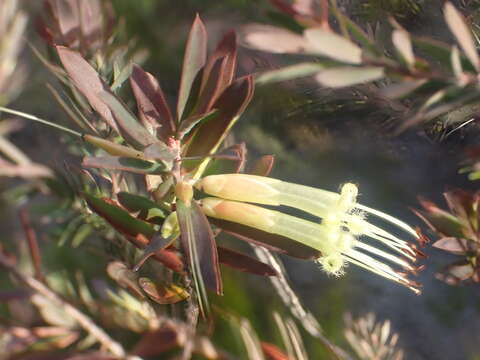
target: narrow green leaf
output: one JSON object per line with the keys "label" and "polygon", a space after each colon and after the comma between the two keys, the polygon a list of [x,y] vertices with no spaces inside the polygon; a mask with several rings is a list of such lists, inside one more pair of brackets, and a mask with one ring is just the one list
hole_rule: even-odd
{"label": "narrow green leaf", "polygon": [[128,235],[134,237],[140,234],[150,238],[154,235],[155,231],[152,225],[132,217],[129,213],[121,208],[106,201],[105,200],[85,193],[84,196],[87,203],[92,210],[113,226],[116,230]]}
{"label": "narrow green leaf", "polygon": [[152,210],[155,210],[155,218],[162,218],[162,219],[166,217],[165,211],[158,206],[155,202],[143,196],[138,195],[125,192],[119,192],[117,195],[118,200],[122,206],[131,212],[139,212],[137,217],[143,220],[151,221],[153,217],[149,217],[149,214],[151,214]]}
{"label": "narrow green leaf", "polygon": [[177,106],[177,117],[178,121],[182,119],[187,102],[195,79],[206,63],[207,45],[207,34],[203,23],[197,13],[197,15],[191,28],[187,42],[184,57]]}
{"label": "narrow green leaf", "polygon": [[84,167],[104,169],[130,172],[140,174],[162,174],[169,170],[163,163],[157,162],[152,162],[140,159],[134,158],[110,156],[104,156],[100,157],[84,157],[82,164]]}

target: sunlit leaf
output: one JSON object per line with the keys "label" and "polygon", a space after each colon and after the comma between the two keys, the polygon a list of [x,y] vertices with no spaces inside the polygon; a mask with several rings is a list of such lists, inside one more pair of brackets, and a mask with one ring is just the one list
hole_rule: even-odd
{"label": "sunlit leaf", "polygon": [[448,237],[444,237],[432,244],[433,247],[449,252],[456,254],[461,255],[465,254],[470,248],[468,240],[461,238]]}
{"label": "sunlit leaf", "polygon": [[127,157],[105,156],[100,157],[86,157],[83,159],[82,166],[92,168],[106,169],[111,170],[124,171],[141,174],[161,174],[168,170],[164,163],[158,162],[152,162],[140,159]]}
{"label": "sunlit leaf", "polygon": [[178,97],[177,110],[177,117],[180,121],[184,115],[184,111],[195,80],[206,63],[207,43],[207,34],[203,23],[197,13],[197,15],[191,28],[187,42],[184,56],[182,72]]}
{"label": "sunlit leaf", "polygon": [[324,66],[318,63],[302,63],[288,66],[275,70],[268,71],[261,74],[255,79],[255,84],[265,84],[278,82],[290,80],[308,76],[317,73],[323,69],[324,69]]}
{"label": "sunlit leaf", "polygon": [[330,31],[323,30],[319,28],[311,28],[306,30],[304,34],[308,42],[307,52],[314,54],[323,55],[342,62],[352,64],[360,64],[362,61],[362,50],[357,45],[341,36]]}
{"label": "sunlit leaf", "polygon": [[158,141],[152,134],[150,134],[126,107],[116,96],[109,92],[102,91],[96,95],[111,109],[120,132],[127,142],[134,147],[141,150],[147,146]]}
{"label": "sunlit leaf", "polygon": [[100,148],[105,151],[110,155],[128,157],[135,158],[139,158],[139,159],[143,158],[143,153],[130,147],[115,143],[111,141],[101,138],[87,134],[83,136],[83,140],[91,144]]}
{"label": "sunlit leaf", "polygon": [[106,92],[110,91],[108,87],[103,81],[99,75],[89,63],[77,52],[62,46],[57,46],[56,48],[61,61],[71,79],[78,90],[85,96],[92,107],[111,127],[118,130],[116,122],[110,109],[98,95],[101,92]]}
{"label": "sunlit leaf", "polygon": [[451,31],[454,35],[457,41],[462,49],[465,53],[468,58],[477,71],[480,70],[480,60],[473,38],[472,33],[462,16],[458,11],[451,3],[447,1],[444,6],[444,13],[445,19]]}
{"label": "sunlit leaf", "polygon": [[303,53],[306,46],[306,41],[302,36],[293,32],[279,28],[274,26],[258,24],[251,24],[241,28],[240,35],[240,40],[242,45],[252,48],[268,52],[277,53]]}
{"label": "sunlit leaf", "polygon": [[415,62],[415,57],[413,52],[412,45],[408,32],[402,29],[395,29],[392,35],[392,41],[396,49],[408,66],[413,66]]}
{"label": "sunlit leaf", "polygon": [[330,87],[340,87],[351,86],[380,79],[384,77],[384,69],[381,67],[336,67],[323,70],[314,77],[321,84]]}
{"label": "sunlit leaf", "polygon": [[160,304],[173,304],[177,303],[186,299],[190,296],[187,291],[180,287],[174,284],[162,285],[164,284],[159,284],[146,277],[141,277],[138,281],[139,285],[148,296],[152,300]]}

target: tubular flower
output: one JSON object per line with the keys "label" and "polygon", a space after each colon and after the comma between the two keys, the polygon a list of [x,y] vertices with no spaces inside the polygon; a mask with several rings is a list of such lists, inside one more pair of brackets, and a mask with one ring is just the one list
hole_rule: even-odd
{"label": "tubular flower", "polygon": [[[393,265],[412,273],[419,269],[412,264],[416,259],[418,252],[414,245],[367,221],[365,216],[372,215],[391,223],[415,238],[419,238],[416,232],[407,224],[387,214],[357,203],[358,189],[356,185],[349,183],[343,185],[339,193],[332,192],[260,176],[240,174],[210,175],[196,182],[195,187],[210,195],[216,196],[201,200],[203,211],[208,216],[238,223],[271,233],[282,235],[321,251],[321,256],[318,261],[326,272],[337,275],[343,274],[346,263],[351,263],[408,287],[416,293],[420,292],[416,283],[408,279],[406,273],[395,270]],[[303,219],[277,211],[250,204],[249,203],[278,206],[288,206],[307,212],[319,218],[319,223]],[[364,237],[373,239],[377,247],[363,241]]]}

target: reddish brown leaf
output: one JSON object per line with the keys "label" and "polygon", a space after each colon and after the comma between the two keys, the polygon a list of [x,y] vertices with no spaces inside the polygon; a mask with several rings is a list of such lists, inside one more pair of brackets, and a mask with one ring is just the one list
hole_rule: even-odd
{"label": "reddish brown leaf", "polygon": [[218,154],[210,164],[204,175],[205,177],[208,174],[217,174],[221,173],[225,174],[230,173],[237,173],[242,172],[245,166],[247,149],[244,142],[240,144],[237,144],[227,148]]}
{"label": "reddish brown leaf", "polygon": [[187,291],[180,287],[174,284],[158,284],[146,277],[143,277],[138,280],[139,285],[148,296],[152,300],[160,304],[173,304],[177,303],[186,299],[190,296]]}
{"label": "reddish brown leaf", "polygon": [[278,347],[270,343],[265,342],[261,342],[261,347],[264,354],[267,360],[289,360],[288,356],[281,351]]}
{"label": "reddish brown leaf", "polygon": [[219,262],[225,265],[240,271],[254,274],[262,276],[276,276],[277,272],[270,266],[258,260],[244,254],[223,247],[217,246],[218,253],[219,257]]}
{"label": "reddish brown leaf", "polygon": [[[126,211],[115,204],[109,199],[101,199],[84,193],[88,205],[93,211],[103,218],[118,231],[124,235],[135,246],[142,249],[149,245],[151,239],[155,233],[154,227],[149,224],[133,217]],[[161,249],[154,253],[154,258],[169,268],[177,272],[183,272],[184,266],[182,261],[175,252],[167,249]]]}
{"label": "reddish brown leaf", "polygon": [[177,106],[177,119],[181,120],[183,116],[186,105],[191,92],[194,81],[206,63],[207,45],[207,34],[203,23],[197,14],[190,31],[186,46],[183,63]]}
{"label": "reddish brown leaf", "polygon": [[261,157],[261,158],[257,160],[252,168],[249,172],[249,174],[261,176],[269,176],[270,173],[273,167],[275,159],[275,155],[266,155]]}
{"label": "reddish brown leaf", "polygon": [[64,67],[76,88],[85,96],[92,107],[108,124],[110,126],[118,131],[118,128],[110,109],[98,95],[99,93],[104,92],[110,93],[110,90],[92,66],[77,52],[62,46],[56,46],[59,57]]}
{"label": "reddish brown leaf", "polygon": [[184,253],[190,258],[191,268],[191,272],[197,272],[205,286],[218,294],[222,294],[222,286],[220,272],[218,262],[218,256],[215,239],[209,223],[198,204],[193,200],[190,207],[186,206],[183,201],[177,199],[177,214],[181,232],[181,240]]}
{"label": "reddish brown leaf", "polygon": [[80,22],[82,33],[82,39],[85,43],[85,46],[90,50],[96,49],[101,45],[103,38],[104,34],[103,33],[102,8],[101,4],[99,0],[91,0],[87,1],[78,1],[78,5],[80,13]]}
{"label": "reddish brown leaf", "polygon": [[161,126],[157,130],[157,137],[165,142],[174,134],[175,128],[175,124],[163,92],[157,80],[150,74],[137,65],[133,65],[132,72],[130,79],[130,83],[136,100],[139,116],[144,124],[149,123],[155,127]]}
{"label": "reddish brown leaf", "polygon": [[210,218],[209,221],[216,226],[225,232],[242,240],[258,245],[263,246],[273,251],[284,253],[290,256],[305,259],[315,259],[319,257],[320,253],[319,251],[285,237],[278,235],[269,233],[250,227],[236,223],[217,219]]}
{"label": "reddish brown leaf", "polygon": [[215,150],[222,142],[230,129],[244,110],[250,101],[253,94],[253,80],[251,76],[248,76],[238,79],[229,86],[212,107],[218,109],[218,116],[212,120],[201,125],[196,132],[187,150],[187,156],[200,156],[208,154]]}
{"label": "reddish brown leaf", "polygon": [[463,237],[463,228],[462,224],[458,218],[447,212],[437,207],[434,203],[422,199],[418,199],[420,203],[425,210],[426,211],[419,211],[412,209],[416,215],[420,217],[432,230],[438,233],[442,236],[449,237]]}
{"label": "reddish brown leaf", "polygon": [[211,71],[203,87],[200,92],[199,99],[194,111],[195,114],[202,114],[207,112],[212,109],[213,104],[214,104],[218,97],[224,90],[227,85],[223,77],[226,70],[228,59],[227,57],[223,57],[216,60],[212,67]]}
{"label": "reddish brown leaf", "polygon": [[222,91],[230,84],[233,79],[235,73],[236,63],[237,50],[236,43],[236,37],[235,32],[232,30],[225,34],[218,44],[214,52],[209,58],[208,62],[205,67],[204,75],[204,80],[201,84],[205,84],[206,79],[210,78],[210,74],[213,64],[219,59],[224,57],[227,59],[224,73],[222,74],[223,82]]}
{"label": "reddish brown leaf", "polygon": [[179,332],[174,323],[167,322],[157,329],[153,331],[147,332],[143,335],[139,342],[135,345],[131,353],[142,358],[151,357],[173,349],[179,345],[181,341],[179,338]]}
{"label": "reddish brown leaf", "polygon": [[79,40],[81,37],[80,18],[78,8],[77,0],[53,0],[55,1],[50,1],[51,7],[54,13],[58,23],[58,27],[63,38],[64,44],[74,48],[76,48],[80,45]]}

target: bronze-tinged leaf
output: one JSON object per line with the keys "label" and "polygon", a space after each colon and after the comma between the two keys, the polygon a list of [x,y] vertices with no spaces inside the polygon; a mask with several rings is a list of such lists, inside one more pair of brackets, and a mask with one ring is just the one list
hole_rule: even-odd
{"label": "bronze-tinged leaf", "polygon": [[264,355],[267,360],[289,360],[288,356],[281,351],[278,347],[270,343],[265,342],[261,342],[261,347]]}
{"label": "bronze-tinged leaf", "polygon": [[142,358],[152,357],[173,349],[180,345],[182,341],[179,335],[182,331],[182,329],[172,322],[165,322],[160,328],[144,333],[142,337],[134,347],[131,353]]}
{"label": "bronze-tinged leaf", "polygon": [[179,122],[184,115],[184,111],[192,89],[193,83],[206,63],[207,47],[207,35],[205,27],[199,16],[197,14],[190,31],[186,46],[183,62],[182,72],[178,97],[177,108],[177,118]]}
{"label": "bronze-tinged leaf", "polygon": [[218,44],[215,50],[209,58],[204,70],[201,89],[203,89],[206,82],[211,76],[212,69],[217,60],[223,58],[225,59],[222,72],[218,82],[219,84],[218,88],[220,94],[232,81],[235,73],[237,52],[235,31],[231,30],[224,35]]}
{"label": "bronze-tinged leaf", "polygon": [[[235,81],[228,87],[216,102],[213,107],[218,110],[218,115],[211,121],[201,124],[196,131],[195,134],[188,147],[186,156],[203,156],[215,152],[226,136],[228,132],[245,109],[252,97],[253,93],[253,80],[251,76],[246,76]],[[204,164],[208,163],[207,159]]]}
{"label": "bronze-tinged leaf", "polygon": [[84,167],[131,172],[139,174],[150,174],[157,175],[165,173],[168,169],[164,163],[158,162],[153,162],[136,158],[109,156],[102,156],[100,157],[83,157],[82,166]]}
{"label": "bronze-tinged leaf", "polygon": [[196,126],[204,122],[212,121],[218,114],[218,110],[214,109],[204,113],[196,114],[192,115],[185,119],[180,123],[179,128],[177,134],[177,139],[182,139]]}
{"label": "bronze-tinged leaf", "polygon": [[478,201],[476,196],[472,193],[461,189],[456,189],[444,193],[443,195],[449,207],[455,215],[463,219],[467,220],[474,214],[474,210],[475,202]]}
{"label": "bronze-tinged leaf", "polygon": [[294,5],[292,5],[286,1],[282,0],[269,0],[271,4],[277,8],[279,10],[290,16],[294,16],[299,15],[297,11],[295,9]]}
{"label": "bronze-tinged leaf", "polygon": [[139,285],[148,296],[152,300],[160,304],[173,304],[177,303],[186,299],[190,296],[186,290],[174,284],[160,284],[156,283],[150,279],[145,277],[141,277],[138,281]]}
{"label": "bronze-tinged leaf", "polygon": [[181,233],[181,242],[184,253],[188,259],[190,270],[193,280],[194,286],[197,296],[199,308],[203,317],[209,316],[210,310],[207,293],[207,287],[218,294],[222,294],[222,286],[218,260],[218,255],[216,247],[214,235],[206,218],[194,200],[188,207],[182,200],[177,199],[176,204],[176,209],[178,221]]}
{"label": "bronze-tinged leaf", "polygon": [[63,38],[64,45],[67,45],[72,48],[78,48],[80,44],[79,41],[81,38],[81,32],[79,10],[77,0],[54,0],[49,2],[56,18],[59,30]]}
{"label": "bronze-tinged leaf", "polygon": [[223,57],[217,59],[213,65],[210,73],[203,87],[200,91],[199,98],[194,110],[193,114],[202,114],[207,112],[210,110],[220,94],[224,91],[225,87],[228,85],[223,79],[223,75],[225,72],[228,61],[228,57]]}
{"label": "bronze-tinged leaf", "polygon": [[437,207],[434,203],[421,199],[420,198],[420,202],[425,211],[421,211],[413,210],[417,216],[419,216],[430,228],[432,230],[445,237],[454,237],[463,238],[463,225],[459,219],[451,214]]}
{"label": "bronze-tinged leaf", "polygon": [[108,264],[107,268],[107,272],[110,277],[114,280],[121,286],[129,289],[141,298],[145,297],[142,291],[137,282],[137,275],[123,263],[119,261],[113,261]]}
{"label": "bronze-tinged leaf", "polygon": [[458,255],[463,255],[468,252],[470,248],[468,240],[462,238],[446,237],[439,240],[432,244],[433,247]]}
{"label": "bronze-tinged leaf", "polygon": [[218,246],[217,247],[219,258],[220,263],[240,271],[262,276],[276,276],[277,272],[270,266],[258,260],[246,255],[230,249]]}
{"label": "bronze-tinged leaf", "polygon": [[157,129],[157,137],[165,142],[175,133],[175,123],[163,92],[158,82],[153,75],[145,71],[139,65],[133,65],[133,69],[130,78],[130,83],[137,103],[138,113],[141,120],[146,127],[148,122],[150,125]]}
{"label": "bronze-tinged leaf", "polygon": [[112,113],[110,109],[98,95],[101,92],[108,92],[110,91],[108,87],[90,64],[77,52],[62,46],[56,46],[59,57],[64,67],[76,88],[85,96],[92,107],[108,124],[111,127],[118,131],[118,128]]}
{"label": "bronze-tinged leaf", "polygon": [[129,144],[137,149],[142,150],[149,145],[159,142],[135,117],[129,110],[124,103],[111,92],[102,91],[97,94],[98,98],[104,102],[109,107],[118,126],[118,128],[121,134]]}
{"label": "bronze-tinged leaf", "polygon": [[[84,194],[87,203],[92,210],[104,219],[118,231],[126,236],[127,240],[131,242],[135,247],[142,249],[146,247],[150,244],[151,240],[155,234],[155,229],[151,224],[132,217],[127,211],[114,204],[112,200],[108,199],[101,199],[88,194]],[[176,252],[168,249],[160,249],[153,255],[155,259],[174,271],[184,273],[184,264]]]}
{"label": "bronze-tinged leaf", "polygon": [[79,1],[78,6],[80,14],[80,19],[82,34],[82,39],[85,43],[85,46],[90,50],[97,49],[102,43],[105,35],[103,32],[103,12],[102,6],[99,0],[90,0],[88,1]]}
{"label": "bronze-tinged leaf", "polygon": [[320,257],[320,252],[317,250],[285,237],[278,235],[265,232],[260,230],[236,223],[217,219],[210,218],[209,221],[216,226],[225,232],[242,240],[262,246],[266,247],[270,250],[286,254],[290,256],[305,259],[315,259]]}
{"label": "bronze-tinged leaf", "polygon": [[257,160],[252,168],[248,173],[253,175],[264,176],[269,176],[272,170],[274,163],[275,159],[275,155],[264,155],[259,159]]}

